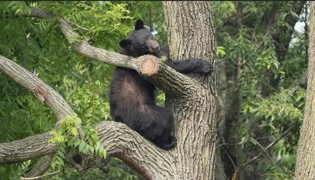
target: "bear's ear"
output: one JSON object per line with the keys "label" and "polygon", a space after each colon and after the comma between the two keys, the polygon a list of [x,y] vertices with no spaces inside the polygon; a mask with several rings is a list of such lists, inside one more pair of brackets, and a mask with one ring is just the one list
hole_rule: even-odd
{"label": "bear's ear", "polygon": [[144,28],[144,24],[142,20],[140,20],[140,19],[136,21],[135,26],[135,30],[138,30]]}
{"label": "bear's ear", "polygon": [[121,48],[129,48],[130,47],[132,43],[130,39],[125,39],[121,40],[119,44]]}

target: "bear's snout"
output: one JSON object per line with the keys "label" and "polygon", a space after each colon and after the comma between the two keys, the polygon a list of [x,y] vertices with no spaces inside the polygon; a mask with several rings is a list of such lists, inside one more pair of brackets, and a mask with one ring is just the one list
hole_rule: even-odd
{"label": "bear's snout", "polygon": [[154,41],[156,40],[148,39],[146,42],[147,47],[148,47],[150,52],[158,52],[160,50],[160,46],[159,46],[158,42]]}

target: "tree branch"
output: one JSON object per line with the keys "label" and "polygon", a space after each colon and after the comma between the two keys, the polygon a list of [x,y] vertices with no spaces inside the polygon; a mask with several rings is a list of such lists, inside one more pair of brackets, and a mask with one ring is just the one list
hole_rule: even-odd
{"label": "tree branch", "polygon": [[[158,177],[161,168],[170,168],[170,160],[172,159],[170,153],[156,147],[150,143],[137,133],[126,126],[125,124],[113,122],[105,122],[97,124],[98,135],[101,143],[108,152],[108,154],[118,157],[123,160],[140,173],[147,177]],[[63,118],[71,113],[74,113],[71,108],[63,98],[54,90],[46,84],[38,77],[12,61],[0,55],[0,69],[14,80],[34,93],[39,99],[50,107],[58,117]],[[51,136],[47,133],[33,136],[20,140],[0,144],[0,163],[5,163],[18,162],[43,156],[50,155],[56,152],[58,145],[56,144],[49,144],[48,141]]]}
{"label": "tree branch", "polygon": [[172,160],[174,159],[171,154],[172,151],[166,151],[156,147],[151,143],[134,131],[129,128],[123,123],[111,122],[103,122],[97,124],[97,130],[100,142],[104,145],[109,154],[121,159],[128,164],[128,165],[148,179],[154,177],[157,179],[162,179],[162,174],[168,172],[166,170],[173,169],[172,164],[173,166]]}
{"label": "tree branch", "polygon": [[242,167],[245,167],[260,157],[263,153],[267,152],[268,149],[272,147],[276,144],[291,131],[294,126],[292,124],[279,138],[274,141],[264,148],[263,149],[260,153],[253,158],[246,162],[242,164]]}
{"label": "tree branch", "polygon": [[[3,56],[0,55],[0,70],[1,70],[18,83],[29,90],[34,93],[35,97],[37,97],[41,102],[46,104],[53,111],[56,116],[58,120],[56,124],[56,128],[58,129],[60,122],[64,120],[67,115],[74,115],[74,112],[68,103],[65,101],[61,95],[45,83],[38,77],[12,61]],[[45,158],[39,160],[35,167],[39,167],[37,169],[33,169],[29,175],[30,176],[43,174],[49,167],[53,156],[45,156]],[[17,155],[13,156],[9,153],[4,153],[4,158],[8,157],[17,158],[17,161],[24,157],[28,157],[27,155],[20,157]],[[81,124],[75,124],[79,132],[81,139],[84,138],[81,131]],[[7,148],[12,149],[19,151],[19,146],[12,148],[5,146],[9,144],[4,144],[3,148]],[[43,156],[35,153],[33,158]],[[35,143],[41,143],[41,141],[36,140]],[[45,153],[50,152],[48,149]]]}
{"label": "tree branch", "polygon": [[3,56],[0,55],[0,70],[1,70],[5,73],[11,78],[22,86],[26,88],[30,91],[34,93],[34,94],[40,101],[44,103],[49,107],[50,107],[55,114],[57,116],[58,120],[62,120],[68,115],[73,115],[74,113],[72,109],[68,103],[64,100],[62,96],[49,86],[45,83],[38,77],[34,74],[28,71],[19,65]]}
{"label": "tree branch", "polygon": [[[72,47],[79,53],[90,58],[98,60],[104,63],[117,66],[131,69],[135,70],[140,74],[150,81],[154,83],[162,90],[167,93],[168,93],[180,96],[190,95],[202,87],[196,87],[196,81],[182,74],[177,72],[171,68],[167,66],[164,62],[155,57],[146,55],[144,59],[144,57],[134,58],[117,53],[107,51],[103,49],[92,46],[85,40],[79,41],[77,40],[82,39],[78,33],[74,31],[69,23],[65,19],[60,18],[59,23],[61,31],[68,40],[72,42]],[[150,57],[157,68],[156,73],[150,74],[143,72],[140,65],[145,60],[149,58]],[[45,10],[39,9],[40,8],[31,7],[32,11],[31,16],[47,19],[53,19],[55,16]],[[176,84],[173,83],[176,82]]]}
{"label": "tree branch", "polygon": [[51,137],[50,133],[46,133],[42,134],[28,137],[21,140],[17,140],[12,142],[5,143],[1,143],[0,146],[0,163],[10,163],[19,162],[27,160],[44,156],[49,154],[53,154],[57,150],[58,146],[55,144],[49,144],[48,141]]}
{"label": "tree branch", "polygon": [[[164,150],[157,148],[151,143],[125,125],[121,123],[110,121],[104,121],[97,124],[96,127],[100,142],[105,148],[107,150],[108,156],[114,156],[120,158],[141,174],[148,178],[151,177],[157,177],[161,176],[161,169],[168,169],[173,168],[171,160],[173,159],[170,153]],[[0,144],[0,163],[8,163],[19,162],[55,153],[59,145],[55,144],[47,143],[51,136],[49,133],[45,133],[28,137],[24,139]]]}

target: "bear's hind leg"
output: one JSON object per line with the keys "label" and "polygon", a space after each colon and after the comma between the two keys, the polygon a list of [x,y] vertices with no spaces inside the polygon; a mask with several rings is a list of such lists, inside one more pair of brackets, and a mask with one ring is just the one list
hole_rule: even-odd
{"label": "bear's hind leg", "polygon": [[152,131],[156,132],[155,136],[152,142],[161,148],[167,150],[174,148],[177,144],[177,141],[175,136],[174,135],[174,117],[172,112],[169,108],[165,108],[157,106],[151,107],[154,112],[156,118],[155,121],[156,121],[158,126],[154,127],[152,127]]}

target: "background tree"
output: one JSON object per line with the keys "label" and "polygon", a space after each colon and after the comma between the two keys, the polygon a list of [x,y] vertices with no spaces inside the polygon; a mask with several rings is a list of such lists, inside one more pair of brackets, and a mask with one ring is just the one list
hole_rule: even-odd
{"label": "background tree", "polygon": [[315,50],[315,45],[314,41],[315,37],[315,3],[310,1],[310,19],[309,17],[310,26],[309,39],[310,37],[309,46],[309,61],[308,66],[307,95],[305,107],[304,119],[303,124],[301,128],[301,135],[299,141],[297,153],[296,167],[295,172],[295,179],[315,179],[315,162],[312,160],[315,155],[315,124],[314,120],[315,116],[313,107],[315,104],[315,89],[314,91],[315,83],[315,79],[314,75],[315,71],[315,60],[314,56]]}
{"label": "background tree", "polygon": [[303,81],[307,58],[306,53],[307,46],[306,41],[307,36],[297,31],[294,27],[297,22],[306,22],[307,10],[307,4],[297,1],[288,3],[280,2],[213,2],[218,47],[221,51],[221,58],[218,62],[219,80],[219,95],[222,99],[222,106],[219,118],[220,122],[218,129],[219,139],[219,152],[222,158],[225,172],[229,178],[237,176],[241,179],[288,179],[293,177],[297,139],[299,135],[299,127],[302,121],[305,96],[305,81]]}

